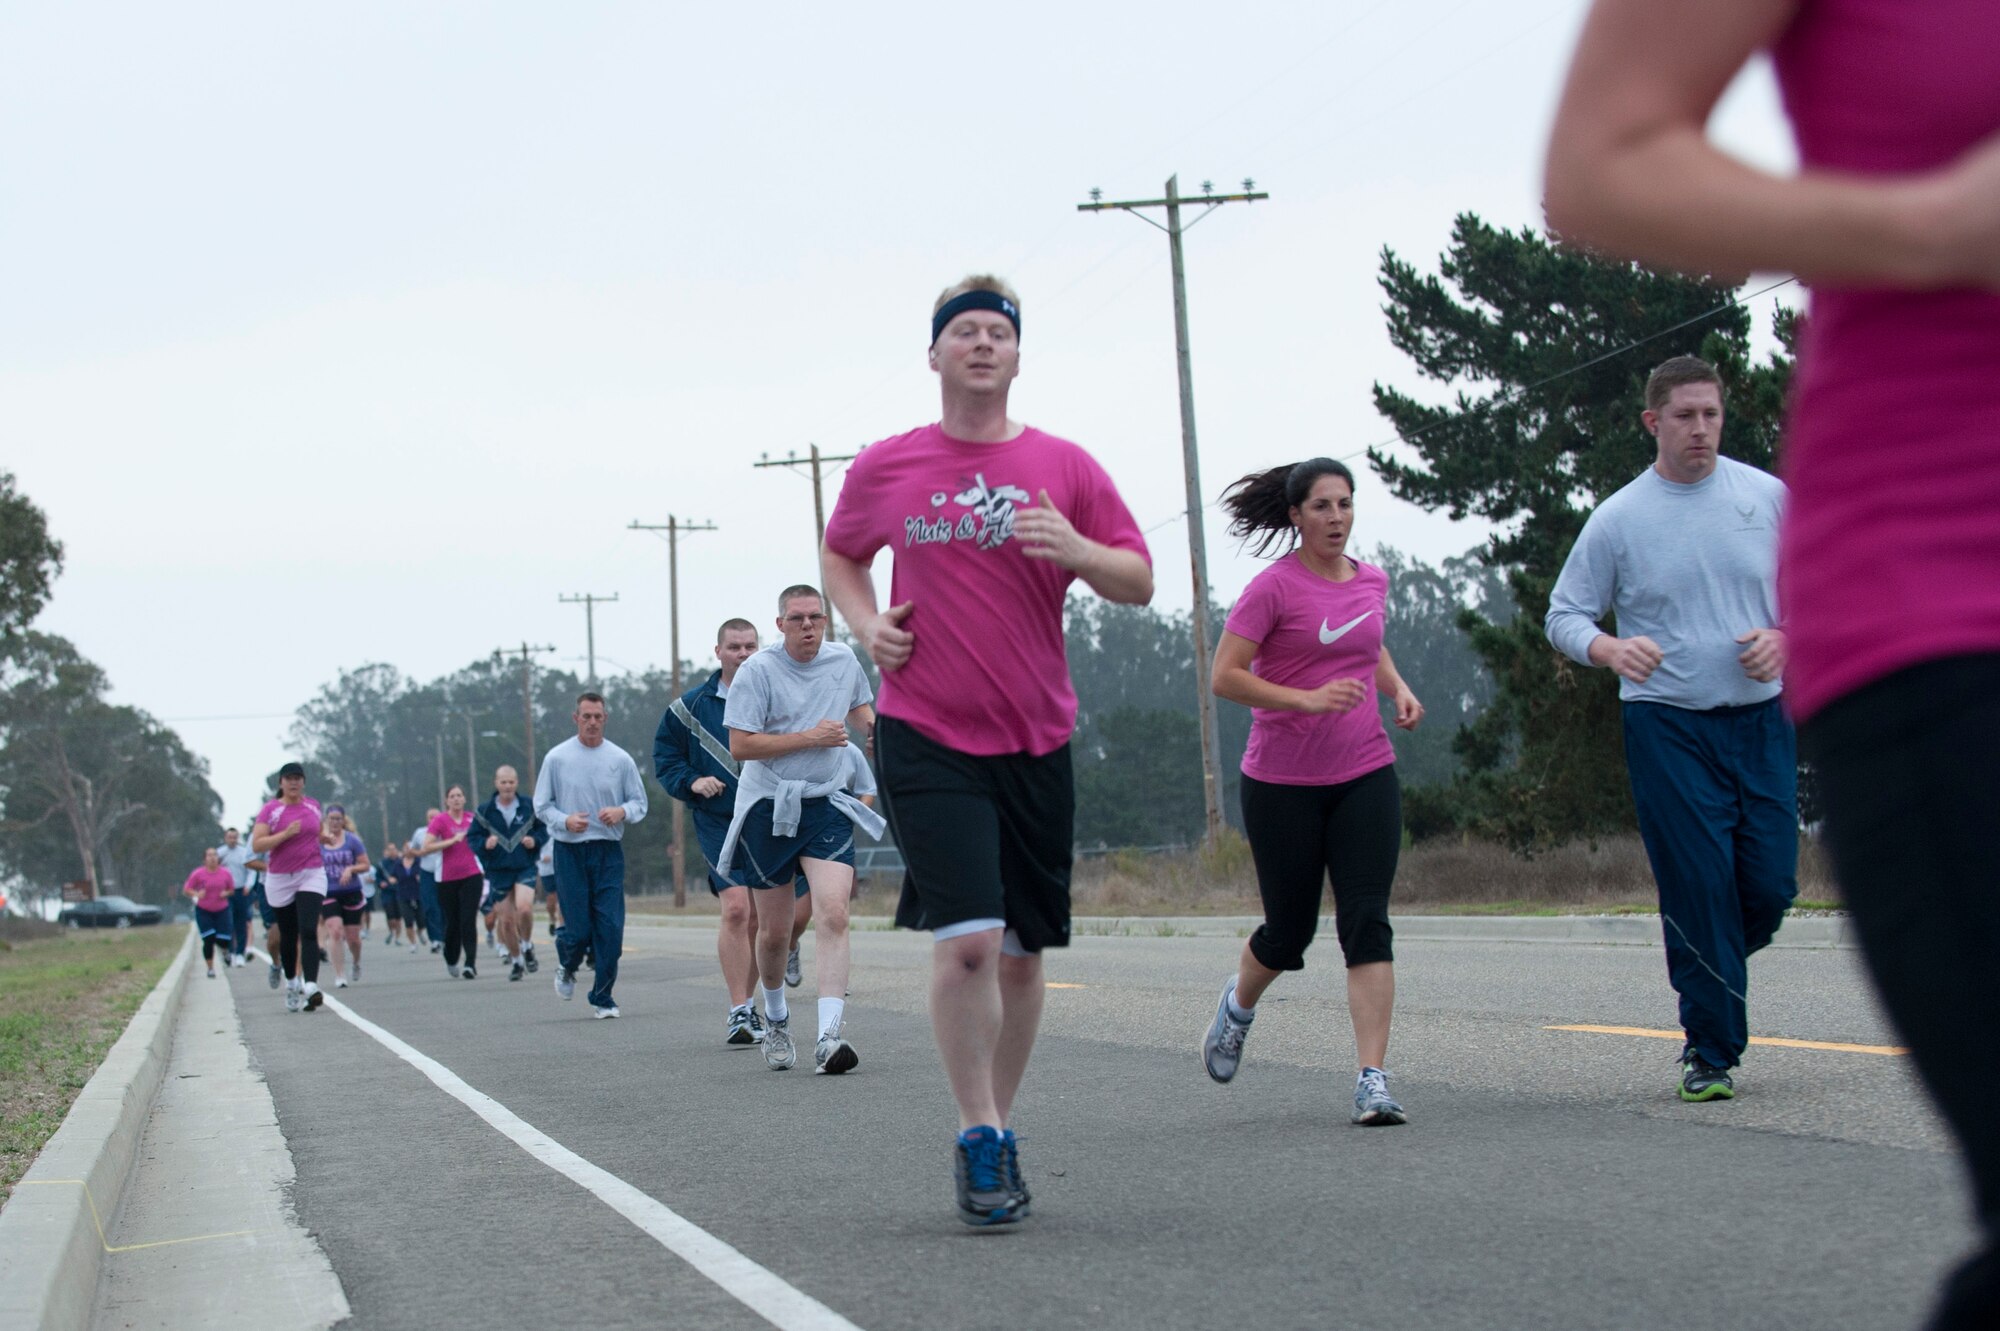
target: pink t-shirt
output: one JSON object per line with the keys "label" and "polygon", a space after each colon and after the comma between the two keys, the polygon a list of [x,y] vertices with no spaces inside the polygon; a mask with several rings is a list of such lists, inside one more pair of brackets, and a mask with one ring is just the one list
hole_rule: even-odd
{"label": "pink t-shirt", "polygon": [[[1916,292],[1820,286],[1813,291],[1791,397],[1782,464],[1792,500],[1781,540],[1780,594],[1791,642],[1785,694],[1802,720],[1835,699],[1905,667],[1952,655],[2000,650],[2000,293],[1967,289]],[[1772,54],[1805,167],[1865,175],[1917,172],[1943,166],[2000,127],[2000,10],[1988,0],[1804,0]]]}
{"label": "pink t-shirt", "polygon": [[201,867],[192,871],[184,885],[184,892],[191,890],[198,893],[194,904],[201,910],[218,911],[225,908],[234,885],[232,877],[226,869]]}
{"label": "pink t-shirt", "polygon": [[1106,472],[1080,446],[1032,428],[1004,443],[976,443],[953,439],[934,424],[869,446],[851,466],[827,528],[826,545],[836,553],[865,564],[887,545],[894,552],[890,605],[914,604],[903,626],[914,634],[913,653],[904,667],[883,673],[878,708],[937,742],[967,754],[1050,753],[1066,745],[1074,729],[1077,706],[1064,648],[1062,607],[1074,574],[1052,563],[1029,559],[1013,538],[1016,512],[1036,504],[1043,489],[1080,533],[1102,544],[1148,557],[1143,537]]}
{"label": "pink t-shirt", "polygon": [[[468,843],[462,842],[452,846],[443,852],[437,877],[442,882],[483,876],[476,856]],[[448,812],[441,812],[432,818],[427,828],[430,838],[438,840],[446,840],[467,830],[472,824],[473,814],[465,810],[454,819]]]}
{"label": "pink t-shirt", "polygon": [[320,843],[321,813],[319,804],[309,796],[296,805],[288,805],[281,799],[269,801],[259,812],[255,820],[273,834],[294,823],[304,824],[301,831],[268,854],[266,858],[269,871],[273,873],[296,873],[311,869],[320,869],[322,864]]}
{"label": "pink t-shirt", "polygon": [[1226,631],[1258,644],[1251,669],[1258,678],[1292,689],[1309,690],[1341,677],[1364,681],[1365,698],[1348,712],[1317,714],[1253,708],[1253,721],[1241,771],[1256,780],[1284,785],[1329,785],[1351,780],[1394,762],[1395,756],[1380,715],[1375,677],[1383,642],[1388,579],[1382,569],[1356,560],[1356,576],[1344,582],[1331,582],[1309,570],[1294,551],[1253,578],[1228,615]]}

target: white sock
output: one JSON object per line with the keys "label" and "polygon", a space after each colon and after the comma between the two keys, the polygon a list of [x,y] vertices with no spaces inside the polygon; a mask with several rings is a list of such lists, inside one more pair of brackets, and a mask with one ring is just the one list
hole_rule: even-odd
{"label": "white sock", "polygon": [[1248,1023],[1254,1020],[1255,1010],[1254,1005],[1248,1008],[1240,1006],[1235,1000],[1235,991],[1232,986],[1227,1003],[1229,1013],[1232,1018],[1241,1023]]}
{"label": "white sock", "polygon": [[821,997],[818,1001],[818,1029],[820,1035],[829,1037],[837,1034],[844,1015],[845,999]]}
{"label": "white sock", "polygon": [[788,1020],[789,1014],[783,985],[775,989],[767,988],[763,989],[766,1021],[781,1022]]}
{"label": "white sock", "polygon": [[752,1002],[746,1001],[744,1004],[731,1006],[730,1013],[732,1017],[738,1014],[748,1014],[752,1012],[753,1008]]}

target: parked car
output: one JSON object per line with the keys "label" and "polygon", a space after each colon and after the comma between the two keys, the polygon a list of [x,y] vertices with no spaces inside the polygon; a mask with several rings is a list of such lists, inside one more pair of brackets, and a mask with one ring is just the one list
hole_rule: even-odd
{"label": "parked car", "polygon": [[163,922],[163,913],[159,908],[140,904],[121,896],[110,896],[65,907],[58,917],[59,924],[72,929],[97,927],[122,929],[137,925],[157,925]]}

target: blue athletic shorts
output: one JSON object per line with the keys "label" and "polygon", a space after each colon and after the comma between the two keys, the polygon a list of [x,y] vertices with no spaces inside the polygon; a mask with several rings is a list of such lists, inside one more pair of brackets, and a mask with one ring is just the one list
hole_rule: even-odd
{"label": "blue athletic shorts", "polygon": [[[747,861],[740,850],[736,859],[737,871],[726,878],[715,870],[714,866],[726,836],[729,820],[696,816],[693,820],[698,841],[708,865],[707,884],[712,894],[718,896],[725,887],[748,886]],[[795,898],[805,896],[809,889],[803,875],[793,878]]]}
{"label": "blue athletic shorts", "polygon": [[740,879],[754,888],[780,887],[793,881],[796,897],[808,890],[799,860],[813,859],[852,865],[854,861],[854,824],[826,798],[802,800],[797,835],[779,838],[772,832],[772,800],[759,800],[745,816],[733,859]]}
{"label": "blue athletic shorts", "polygon": [[527,868],[515,869],[505,869],[489,872],[487,878],[492,894],[496,898],[510,891],[516,886],[523,883],[533,886],[537,885],[537,873],[533,866]]}
{"label": "blue athletic shorts", "polygon": [[276,926],[276,918],[274,910],[268,903],[264,883],[260,879],[251,891],[250,896],[263,927],[268,930]]}

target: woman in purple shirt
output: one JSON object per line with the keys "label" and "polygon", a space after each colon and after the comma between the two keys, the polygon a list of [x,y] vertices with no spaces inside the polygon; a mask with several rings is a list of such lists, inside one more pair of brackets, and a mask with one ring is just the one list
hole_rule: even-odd
{"label": "woman in purple shirt", "polygon": [[[321,835],[321,855],[327,882],[327,894],[322,913],[321,939],[328,950],[334,970],[336,987],[343,988],[360,979],[361,930],[366,909],[363,876],[371,866],[363,841],[348,827],[343,806],[331,805],[326,807]],[[345,967],[341,964],[344,951],[347,958]]]}

